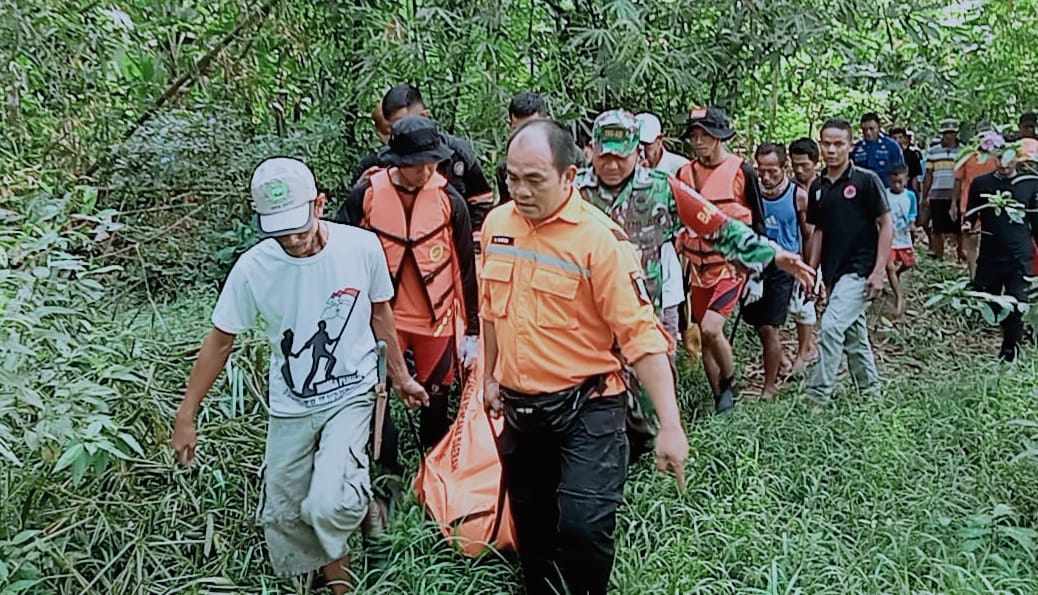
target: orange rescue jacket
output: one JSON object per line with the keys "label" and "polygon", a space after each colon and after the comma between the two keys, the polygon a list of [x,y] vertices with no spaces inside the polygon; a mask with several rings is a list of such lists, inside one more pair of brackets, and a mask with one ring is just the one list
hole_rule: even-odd
{"label": "orange rescue jacket", "polygon": [[[749,225],[752,221],[752,212],[743,202],[746,198],[734,196],[734,180],[742,168],[743,160],[738,155],[730,154],[719,165],[709,170],[705,174],[697,174],[694,161],[684,165],[679,171],[677,177],[683,182],[696,190],[726,215]],[[730,274],[729,266],[722,255],[713,250],[711,244],[687,229],[682,234],[680,246],[692,269],[693,285],[709,288]]]}
{"label": "orange rescue jacket", "polygon": [[[425,295],[433,317],[431,323],[448,323],[455,299],[455,292],[458,287],[453,240],[451,229],[451,206],[445,187],[448,181],[436,172],[417,194],[409,222],[402,203],[389,177],[388,170],[382,170],[370,176],[371,188],[364,200],[364,227],[376,233],[384,248],[390,273],[393,278],[395,287],[399,287],[402,265],[405,258],[413,258],[425,287]],[[462,293],[456,292],[459,300]]]}

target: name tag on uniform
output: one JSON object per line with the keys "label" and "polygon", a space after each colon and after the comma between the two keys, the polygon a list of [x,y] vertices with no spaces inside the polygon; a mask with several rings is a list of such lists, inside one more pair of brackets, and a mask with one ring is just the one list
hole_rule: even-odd
{"label": "name tag on uniform", "polygon": [[640,302],[646,305],[651,305],[652,301],[648,290],[646,282],[641,272],[631,272],[630,278],[636,294]]}
{"label": "name tag on uniform", "polygon": [[514,238],[510,236],[494,235],[496,236],[492,236],[491,241],[492,244],[509,246],[514,245]]}

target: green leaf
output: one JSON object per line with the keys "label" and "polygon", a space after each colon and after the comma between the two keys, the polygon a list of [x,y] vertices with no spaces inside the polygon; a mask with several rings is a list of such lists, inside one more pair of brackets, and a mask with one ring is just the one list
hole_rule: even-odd
{"label": "green leaf", "polygon": [[992,516],[996,518],[1000,518],[1014,515],[1014,509],[1010,506],[1001,502],[994,507],[992,512]]}
{"label": "green leaf", "polygon": [[92,461],[93,457],[85,454],[82,456],[78,457],[73,461],[70,469],[73,483],[74,485],[78,485],[82,480],[85,474],[88,464]]}
{"label": "green leaf", "polygon": [[108,464],[108,457],[104,451],[99,451],[91,460],[91,468],[95,477],[100,478]]}
{"label": "green leaf", "polygon": [[144,456],[143,450],[137,440],[131,435],[127,433],[120,433],[119,438],[131,448],[134,452],[140,456]]}
{"label": "green leaf", "polygon": [[85,455],[84,451],[84,447],[82,443],[76,443],[65,450],[55,465],[54,471],[57,472],[69,467],[74,462]]}
{"label": "green leaf", "polygon": [[129,458],[125,453],[110,442],[106,440],[102,441],[97,443],[98,447],[98,454],[104,453],[106,452],[116,457],[127,461]]}
{"label": "green leaf", "polygon": [[986,303],[982,303],[979,307],[980,312],[983,319],[989,325],[996,325],[996,317],[990,305]]}
{"label": "green leaf", "polygon": [[2,456],[12,463],[14,465],[18,467],[22,467],[22,462],[6,444],[3,440],[0,440],[0,456]]}
{"label": "green leaf", "polygon": [[10,541],[11,545],[19,546],[24,545],[41,533],[39,530],[23,530],[14,536]]}
{"label": "green leaf", "polygon": [[1003,167],[1007,167],[1016,159],[1017,153],[1016,149],[1012,148],[1009,148],[1002,153],[1001,160],[1001,164]]}
{"label": "green leaf", "polygon": [[154,80],[156,71],[154,58],[150,56],[145,56],[139,61],[140,69],[141,79],[150,82]]}
{"label": "green leaf", "polygon": [[102,375],[103,378],[139,384],[144,384],[145,380],[136,374],[131,369],[124,366],[111,366],[104,371]]}
{"label": "green leaf", "polygon": [[44,579],[23,579],[14,582],[4,588],[0,595],[8,595],[6,594],[14,595],[25,592],[30,588],[40,583]]}
{"label": "green leaf", "polygon": [[964,542],[961,549],[965,553],[971,553],[981,548],[986,544],[986,540],[980,539],[976,539],[970,540]]}
{"label": "green leaf", "polygon": [[1030,447],[1021,452],[1012,458],[1011,461],[1012,463],[1016,463],[1022,460],[1030,458],[1038,457],[1038,447]]}
{"label": "green leaf", "polygon": [[990,528],[986,527],[970,526],[960,528],[957,532],[958,536],[963,539],[971,540],[985,538],[990,536],[991,532]]}
{"label": "green leaf", "polygon": [[1035,539],[1038,538],[1038,531],[1022,527],[1003,527],[999,530],[1001,534],[1013,540],[1022,547],[1029,552],[1035,551]]}

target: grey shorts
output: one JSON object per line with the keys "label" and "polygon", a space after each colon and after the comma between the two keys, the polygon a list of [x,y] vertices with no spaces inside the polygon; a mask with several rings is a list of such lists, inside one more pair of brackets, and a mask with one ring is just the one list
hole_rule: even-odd
{"label": "grey shorts", "polygon": [[788,313],[797,325],[814,326],[817,322],[817,315],[815,302],[807,298],[803,287],[799,284],[795,284],[790,300]]}
{"label": "grey shorts", "polygon": [[280,576],[294,576],[315,570],[348,554],[347,540],[365,518],[371,496],[368,458],[366,453],[374,402],[374,392],[350,398],[342,405],[301,417],[271,417],[267,436],[264,484],[256,514],[257,520],[263,527],[274,572]]}

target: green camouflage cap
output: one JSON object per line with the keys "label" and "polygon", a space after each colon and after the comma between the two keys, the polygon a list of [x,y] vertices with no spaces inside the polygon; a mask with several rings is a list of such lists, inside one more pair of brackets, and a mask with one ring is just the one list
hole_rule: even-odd
{"label": "green camouflage cap", "polygon": [[592,141],[594,150],[601,154],[613,154],[623,157],[629,156],[638,148],[640,139],[640,126],[635,116],[631,113],[621,109],[615,109],[604,112],[598,116],[594,122],[592,130]]}

